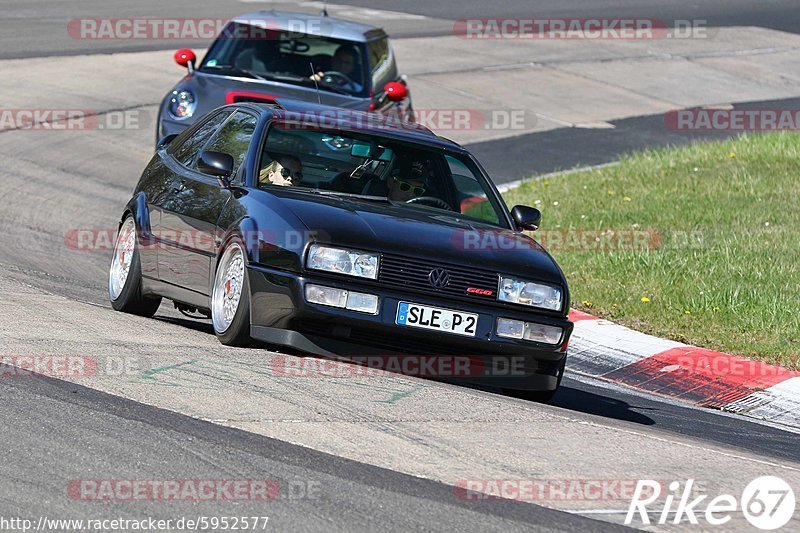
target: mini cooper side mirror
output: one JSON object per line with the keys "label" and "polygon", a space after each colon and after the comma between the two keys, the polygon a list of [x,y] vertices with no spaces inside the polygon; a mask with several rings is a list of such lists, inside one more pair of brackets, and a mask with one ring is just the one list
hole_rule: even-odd
{"label": "mini cooper side mirror", "polygon": [[388,99],[394,102],[398,102],[404,100],[408,94],[408,90],[405,84],[398,82],[389,82],[384,86],[384,90]]}
{"label": "mini cooper side mirror", "polygon": [[202,173],[216,177],[222,186],[227,189],[230,185],[229,177],[233,174],[234,162],[233,157],[225,153],[214,151],[202,151],[198,160],[197,165],[198,170]]}
{"label": "mini cooper side mirror", "polygon": [[194,70],[196,62],[196,56],[194,52],[190,49],[181,49],[176,51],[174,55],[174,59],[177,64],[188,69],[191,74]]}
{"label": "mini cooper side mirror", "polygon": [[538,209],[521,205],[517,205],[512,209],[511,213],[517,228],[517,229],[534,231],[538,229],[541,221],[541,213]]}

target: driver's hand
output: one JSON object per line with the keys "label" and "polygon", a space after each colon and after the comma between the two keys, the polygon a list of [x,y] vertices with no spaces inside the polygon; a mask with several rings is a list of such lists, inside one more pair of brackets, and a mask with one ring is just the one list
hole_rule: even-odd
{"label": "driver's hand", "polygon": [[322,80],[325,75],[325,73],[321,71],[309,77],[311,78],[310,79],[317,81],[322,81]]}

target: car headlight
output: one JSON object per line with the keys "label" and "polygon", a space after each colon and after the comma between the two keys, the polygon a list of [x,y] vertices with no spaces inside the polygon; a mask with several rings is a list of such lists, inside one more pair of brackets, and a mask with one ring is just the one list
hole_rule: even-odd
{"label": "car headlight", "polygon": [[180,120],[186,119],[192,116],[196,110],[197,106],[197,102],[193,93],[189,90],[176,91],[178,90],[172,92],[171,98],[168,107],[170,115],[174,118]]}
{"label": "car headlight", "polygon": [[560,288],[542,284],[524,281],[501,276],[498,294],[498,300],[523,305],[558,311],[562,309],[562,292]]}
{"label": "car headlight", "polygon": [[313,244],[310,248],[306,268],[373,279],[377,279],[378,269],[378,255],[374,254]]}

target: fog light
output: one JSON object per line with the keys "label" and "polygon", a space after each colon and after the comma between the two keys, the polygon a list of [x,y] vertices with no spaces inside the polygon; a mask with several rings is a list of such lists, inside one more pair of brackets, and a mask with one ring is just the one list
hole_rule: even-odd
{"label": "fog light", "polygon": [[350,292],[347,297],[346,308],[349,310],[373,314],[377,314],[378,310],[378,296],[369,294]]}
{"label": "fog light", "polygon": [[559,343],[562,335],[562,328],[533,323],[526,323],[526,326],[523,339],[554,345]]}
{"label": "fog light", "polygon": [[520,339],[523,338],[525,323],[520,321],[502,318],[499,318],[497,322],[497,328],[496,332],[498,336],[503,337]]}
{"label": "fog light", "polygon": [[346,309],[354,311],[372,314],[377,314],[378,310],[378,296],[364,293],[352,292],[346,290],[310,284],[305,287],[306,298],[307,302],[323,305]]}
{"label": "fog light", "polygon": [[559,327],[525,322],[502,318],[498,318],[497,323],[496,332],[497,336],[508,338],[521,339],[554,345],[558,344],[561,339],[563,330]]}
{"label": "fog light", "polygon": [[314,285],[306,285],[306,300],[309,302],[329,306],[344,308],[346,304],[348,295],[348,291],[339,289]]}

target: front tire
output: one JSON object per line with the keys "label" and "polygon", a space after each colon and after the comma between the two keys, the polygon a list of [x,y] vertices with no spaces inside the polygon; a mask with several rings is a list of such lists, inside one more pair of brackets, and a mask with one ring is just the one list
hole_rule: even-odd
{"label": "front tire", "polygon": [[118,311],[145,317],[153,317],[160,305],[162,299],[142,296],[142,277],[135,222],[132,216],[128,215],[123,222],[117,237],[111,265],[109,269],[108,294],[112,307]]}
{"label": "front tire", "polygon": [[250,335],[250,291],[246,268],[245,254],[241,244],[234,240],[226,247],[218,264],[213,287],[211,302],[212,321],[215,333],[221,343],[230,346],[249,346],[252,342]]}

